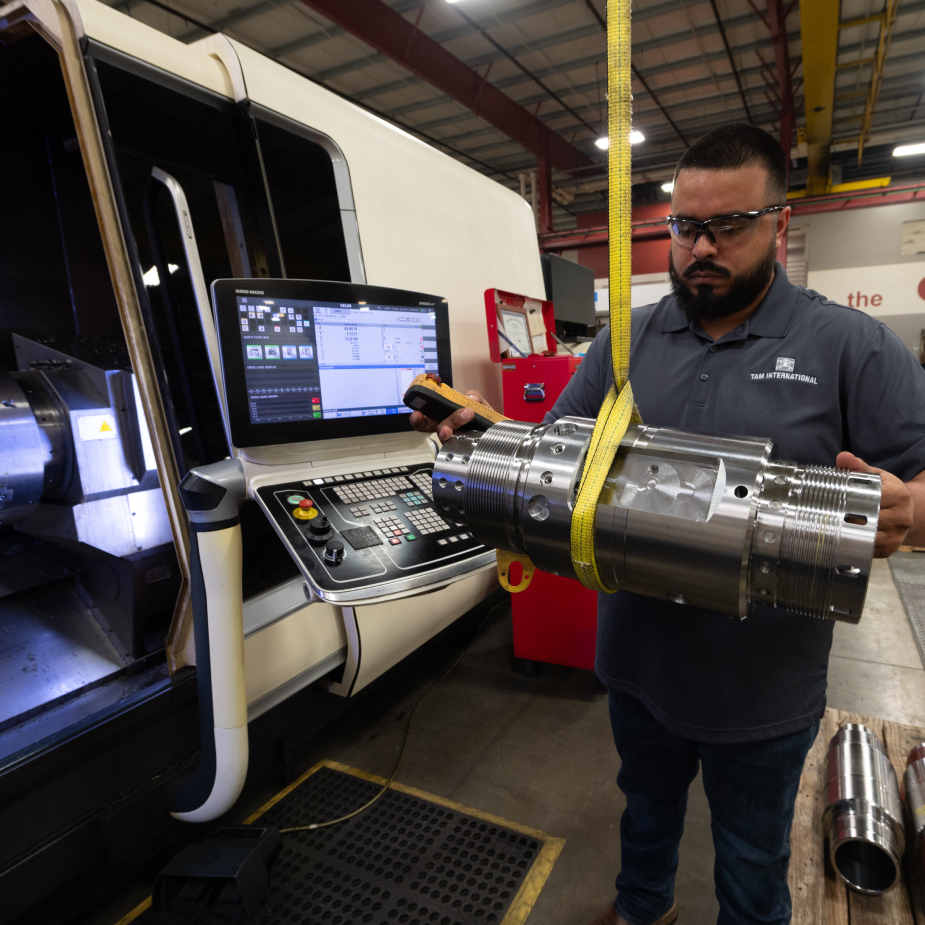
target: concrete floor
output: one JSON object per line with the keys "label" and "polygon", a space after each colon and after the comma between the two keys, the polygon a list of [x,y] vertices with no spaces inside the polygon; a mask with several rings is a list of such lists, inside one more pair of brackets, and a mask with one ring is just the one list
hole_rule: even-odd
{"label": "concrete floor", "polygon": [[[886,561],[876,559],[862,620],[857,626],[840,623],[836,625],[829,667],[828,701],[830,707],[912,725],[925,726],[925,673],[911,629]],[[896,553],[921,558],[921,567],[925,571],[925,555],[913,553]]]}
{"label": "concrete floor", "polygon": [[[614,898],[613,880],[619,865],[619,819],[625,803],[614,782],[618,764],[608,723],[606,697],[590,672],[546,665],[538,678],[526,678],[513,658],[509,608],[504,604],[491,613],[460,663],[419,709],[399,781],[566,839],[565,847],[530,916],[528,925],[586,925]],[[829,705],[893,720],[925,725],[925,675],[886,562],[877,562],[862,624],[837,626],[830,670]],[[389,681],[376,699],[360,705],[294,755],[293,770],[297,774],[325,757],[386,777],[394,767],[410,711],[420,696],[452,663],[460,649],[451,643]],[[682,925],[713,925],[718,911],[712,880],[713,851],[707,802],[698,777],[692,788],[677,883]],[[146,895],[146,884],[139,880],[100,904],[83,922],[111,925]],[[268,779],[248,788],[235,811],[243,818],[279,788],[278,781]]]}

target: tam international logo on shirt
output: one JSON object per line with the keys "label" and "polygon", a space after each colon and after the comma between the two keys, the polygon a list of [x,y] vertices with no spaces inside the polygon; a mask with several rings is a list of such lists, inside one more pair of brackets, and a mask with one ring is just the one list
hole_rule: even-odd
{"label": "tam international logo on shirt", "polygon": [[814,376],[796,372],[796,362],[794,358],[788,357],[776,357],[774,370],[766,372],[751,372],[750,377],[753,381],[776,380],[789,380],[814,385],[818,385],[817,380]]}

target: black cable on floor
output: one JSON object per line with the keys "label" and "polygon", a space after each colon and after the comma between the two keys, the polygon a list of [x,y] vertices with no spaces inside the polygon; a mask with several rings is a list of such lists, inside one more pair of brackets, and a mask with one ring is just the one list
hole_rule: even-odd
{"label": "black cable on floor", "polygon": [[354,817],[365,811],[378,801],[390,788],[399,773],[405,754],[417,711],[426,698],[450,675],[469,651],[483,626],[498,607],[506,605],[508,601],[503,601],[489,609],[480,620],[468,642],[446,672],[438,678],[418,700],[411,714],[404,736],[398,760],[392,773],[379,792],[369,801],[354,811],[332,820],[283,829],[279,830],[281,834],[309,830],[313,830],[338,824]]}

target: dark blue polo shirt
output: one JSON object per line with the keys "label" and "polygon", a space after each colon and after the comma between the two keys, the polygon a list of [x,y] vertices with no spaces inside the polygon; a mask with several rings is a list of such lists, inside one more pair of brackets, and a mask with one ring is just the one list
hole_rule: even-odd
{"label": "dark blue polo shirt", "polygon": [[[908,349],[885,325],[860,311],[835,304],[816,293],[791,284],[779,263],[773,284],[759,308],[739,328],[715,342],[687,320],[672,295],[633,312],[630,378],[638,407],[646,425],[773,438],[778,459],[832,466],[839,451],[848,449],[869,463],[908,481],[925,469],[925,372]],[[826,676],[834,623],[759,606],[743,621],[667,601],[622,592],[599,596],[596,672],[609,687],[640,697],[650,711],[670,729],[689,738],[712,742],[736,742],[775,737],[804,729],[820,718],[825,708]],[[608,327],[594,340],[583,363],[545,420],[550,421],[567,414],[595,418],[613,379]]]}

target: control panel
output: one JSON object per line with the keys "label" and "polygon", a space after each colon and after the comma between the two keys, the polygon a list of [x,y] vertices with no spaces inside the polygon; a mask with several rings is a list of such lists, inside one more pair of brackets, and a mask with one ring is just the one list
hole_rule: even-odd
{"label": "control panel", "polygon": [[257,487],[256,498],[299,565],[313,592],[320,598],[336,603],[375,596],[380,585],[382,594],[395,594],[463,573],[491,559],[492,552],[474,540],[468,529],[446,521],[433,510],[431,482],[432,465],[424,463]]}

